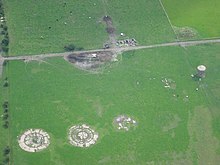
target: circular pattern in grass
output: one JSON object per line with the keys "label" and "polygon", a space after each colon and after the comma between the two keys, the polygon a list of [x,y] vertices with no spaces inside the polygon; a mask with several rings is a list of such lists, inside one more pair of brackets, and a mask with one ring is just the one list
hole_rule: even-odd
{"label": "circular pattern in grass", "polygon": [[68,135],[70,143],[71,144],[78,147],[88,147],[92,145],[93,144],[95,144],[98,138],[98,133],[96,132],[88,126],[84,124],[83,125],[79,125],[73,126],[69,129],[69,133]]}
{"label": "circular pattern in grass", "polygon": [[30,129],[26,131],[19,137],[18,142],[20,147],[24,150],[28,152],[37,152],[41,151],[49,146],[50,142],[49,140],[50,138],[47,132],[46,132],[41,129]]}

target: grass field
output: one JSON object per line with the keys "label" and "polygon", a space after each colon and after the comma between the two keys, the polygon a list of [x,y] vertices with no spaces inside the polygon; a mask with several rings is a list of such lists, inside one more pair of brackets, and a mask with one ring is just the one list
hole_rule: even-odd
{"label": "grass field", "polygon": [[[10,41],[10,55],[35,54],[57,52],[62,52],[65,45],[72,43],[79,47],[87,49],[102,48],[104,43],[109,39],[105,30],[105,24],[101,22],[104,15],[106,14],[105,11],[112,17],[114,25],[116,29],[116,33],[124,32],[129,37],[135,37],[141,45],[171,41],[175,38],[171,28],[169,25],[158,1],[139,1],[139,3],[133,2],[126,3],[125,1],[108,1],[107,5],[100,0],[93,0],[83,4],[80,0],[52,0],[42,1],[37,3],[32,0],[28,1],[24,0],[18,1],[13,0],[11,1],[5,1],[7,23],[9,27]],[[40,39],[42,35],[44,38]]]}
{"label": "grass field", "polygon": [[[2,87],[0,101],[9,100],[10,109],[9,114],[10,125],[9,129],[0,128],[1,138],[0,149],[7,145],[11,146],[10,164],[17,165],[70,165],[74,164],[85,165],[116,165],[137,165],[168,164],[177,165],[181,164],[192,165],[208,164],[217,165],[220,160],[220,78],[219,74],[220,68],[220,44],[208,44],[183,48],[179,47],[165,47],[132,51],[124,53],[118,57],[119,61],[103,66],[101,73],[95,74],[78,69],[60,57],[50,58],[41,63],[34,61],[26,63],[22,61],[11,61],[5,66],[1,86],[3,86],[4,78],[8,76],[9,88]],[[10,37],[10,55],[34,54],[56,52],[62,52],[64,44],[73,43],[86,49],[100,48],[108,38],[105,28],[105,24],[99,22],[103,15],[107,14],[111,16],[117,34],[123,33],[138,40],[141,45],[175,41],[175,36],[159,2],[154,0],[134,2],[95,0],[84,3],[78,0],[73,1],[67,0],[27,1],[8,1],[4,1]],[[19,146],[17,140],[19,135],[29,128],[41,128],[49,133],[51,142],[48,148],[40,152],[30,153],[23,151]],[[81,148],[70,145],[67,136],[70,126],[84,123],[89,125],[100,134],[96,144],[88,148]],[[126,132],[117,130],[113,124],[114,117],[122,114],[129,115],[137,121],[137,127]],[[206,78],[201,81],[193,81],[190,75],[196,73],[196,67],[201,64],[207,66]],[[213,37],[208,30],[200,31],[204,26],[197,24],[198,28],[190,26],[197,29],[202,37]],[[189,25],[175,25],[172,17],[166,4],[165,6],[174,26],[189,26]],[[164,82],[166,78],[170,83],[172,88],[166,88]],[[45,39],[40,39],[42,34]],[[1,154],[0,160],[4,159]]]}
{"label": "grass field", "polygon": [[[64,52],[63,46],[74,43],[78,47],[82,47],[86,49],[102,48],[103,44],[107,39],[107,33],[105,33],[105,25],[99,22],[103,18],[103,13],[102,4],[95,1],[90,1],[87,3],[83,3],[79,0],[71,1],[73,0],[54,0],[40,1],[36,3],[34,0],[28,1],[24,0],[18,1],[14,0],[10,1],[5,1],[5,10],[7,18],[7,23],[9,27],[10,39],[10,55],[35,54],[57,52]],[[96,5],[93,4],[96,2]],[[41,35],[43,38],[42,40]]]}
{"label": "grass field", "polygon": [[[77,164],[85,164],[89,161],[92,165],[103,161],[107,164],[116,164],[122,162],[122,164],[138,162],[142,163],[153,160],[168,151],[184,152],[187,148],[189,139],[187,131],[188,105],[182,100],[185,96],[181,96],[180,100],[175,100],[172,95],[172,91],[166,90],[161,82],[161,77],[173,78],[176,82],[181,81],[181,76],[175,76],[175,71],[173,72],[173,67],[179,70],[184,67],[184,63],[177,65],[172,65],[172,61],[182,58],[180,54],[173,58],[168,58],[174,55],[169,54],[170,49],[166,50],[162,49],[154,53],[146,51],[137,52],[132,57],[131,53],[125,55],[122,62],[113,66],[100,75],[87,74],[81,71],[76,70],[70,65],[65,64],[63,60],[57,59],[49,60],[50,65],[44,64],[31,63],[26,66],[20,62],[14,62],[10,64],[10,68],[20,68],[17,72],[11,71],[9,76],[16,79],[11,79],[11,108],[15,110],[11,120],[13,121],[13,139],[24,130],[31,127],[44,127],[52,136],[52,143],[50,148],[46,151],[29,157],[29,153],[24,152],[19,148],[16,140],[13,140],[14,152],[14,163],[27,162],[27,164],[34,159],[42,158],[43,164],[46,164],[52,161],[60,165],[59,160],[64,164],[69,164],[68,160]],[[73,147],[69,145],[66,137],[68,127],[78,123],[87,123],[92,126],[99,132],[100,136],[99,142],[93,148],[84,150]],[[120,114],[127,114],[137,118],[138,126],[136,130],[126,133],[121,133],[113,129],[112,122],[114,117]],[[163,59],[164,63],[159,70],[154,60]],[[179,86],[175,92],[182,93],[183,87]],[[161,131],[164,125],[167,125],[168,130],[164,132]],[[168,57],[159,55],[165,51],[167,51]],[[182,120],[176,123],[174,116],[176,116]],[[167,64],[173,66],[164,70]],[[187,75],[188,71],[183,70],[182,74]],[[178,47],[172,51],[178,52]],[[141,85],[136,85],[138,80]],[[128,155],[132,160],[127,160]],[[174,123],[174,130],[172,127],[173,121]],[[30,100],[27,102],[22,102],[25,100]],[[15,90],[19,86],[19,90]],[[176,139],[175,143],[172,142]]]}
{"label": "grass field", "polygon": [[219,37],[220,35],[220,21],[219,23],[220,12],[219,7],[220,9],[220,1],[216,0],[183,0],[185,1],[162,0],[163,3],[171,21],[174,26],[181,27],[190,27],[195,29],[198,33],[199,37],[206,38],[215,37]]}
{"label": "grass field", "polygon": [[121,31],[122,32],[129,37],[133,37],[137,39],[140,43],[142,45],[157,43],[168,42],[174,41],[175,37],[171,27],[170,26],[165,15],[159,2],[160,1],[138,1],[138,3],[135,1],[129,1],[129,3],[125,3],[125,1],[120,1],[115,0],[111,1],[108,1],[106,5],[107,14],[108,14],[113,17],[113,22],[117,30],[118,35]]}
{"label": "grass field", "polygon": [[[192,47],[186,50],[176,47],[147,50],[125,53],[121,61],[112,65],[101,74],[90,74],[76,69],[71,65],[59,58],[47,60],[48,63],[39,64],[33,62],[25,65],[21,62],[11,62],[9,71],[10,85],[10,97],[12,129],[11,130],[11,137],[13,149],[13,163],[25,165],[30,164],[69,164],[73,162],[77,164],[85,164],[89,162],[93,164],[144,164],[152,162],[157,163],[180,164],[183,162],[191,164],[209,160],[214,163],[220,156],[215,152],[219,149],[218,140],[213,136],[213,124],[214,119],[219,120],[218,113],[219,103],[214,104],[211,102],[216,101],[219,95],[207,93],[209,91],[214,90],[220,77],[216,74],[220,59],[218,57],[219,45],[213,46]],[[29,128],[42,128],[48,131],[52,138],[50,147],[46,150],[40,153],[32,154],[22,151],[17,144],[16,138],[20,133]],[[67,135],[67,131],[70,126],[79,123],[87,123],[97,130],[101,134],[97,144],[88,149],[79,149],[68,144]],[[127,114],[132,116],[138,120],[138,126],[135,130],[128,132],[119,132],[115,130],[112,124],[113,118],[120,114]],[[196,71],[194,69],[200,63],[206,64],[209,69],[206,79],[200,83],[192,81],[190,74]],[[176,89],[166,89],[161,81],[164,78],[169,78],[176,82]],[[205,153],[203,152],[204,146],[204,142],[208,142],[209,146]],[[219,137],[219,127],[215,127],[214,131]],[[200,126],[201,120],[205,120],[204,127]],[[200,55],[199,52],[204,49],[208,51]],[[194,90],[197,86],[201,89],[198,91]],[[173,94],[180,95],[174,98]],[[187,94],[190,99],[185,99]],[[215,117],[211,116],[215,111]],[[213,157],[209,156],[212,153]]]}

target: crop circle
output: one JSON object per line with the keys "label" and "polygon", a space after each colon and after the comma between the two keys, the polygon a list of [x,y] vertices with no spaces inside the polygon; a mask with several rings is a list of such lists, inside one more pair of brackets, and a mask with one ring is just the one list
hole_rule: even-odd
{"label": "crop circle", "polygon": [[50,140],[50,138],[47,132],[46,132],[41,129],[30,129],[26,131],[19,137],[18,142],[20,147],[24,150],[28,152],[38,152],[48,147],[50,143],[49,138]]}
{"label": "crop circle", "polygon": [[88,147],[92,145],[93,144],[95,144],[98,138],[98,133],[96,132],[88,126],[84,124],[83,125],[79,125],[73,126],[69,129],[69,133],[68,135],[70,144],[71,144],[78,147]]}

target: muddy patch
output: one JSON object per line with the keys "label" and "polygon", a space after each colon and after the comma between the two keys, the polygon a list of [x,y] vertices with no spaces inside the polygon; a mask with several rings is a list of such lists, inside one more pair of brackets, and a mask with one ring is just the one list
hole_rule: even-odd
{"label": "muddy patch", "polygon": [[104,23],[105,22],[107,27],[106,28],[106,32],[110,35],[114,35],[115,29],[113,26],[113,24],[112,20],[110,16],[104,16],[103,19]]}
{"label": "muddy patch", "polygon": [[174,27],[174,30],[176,34],[179,39],[193,39],[198,38],[198,32],[194,29],[190,27]]}
{"label": "muddy patch", "polygon": [[114,28],[112,18],[109,16],[107,15],[103,17],[103,20],[106,24],[106,32],[108,33],[109,37],[109,41],[106,43],[105,44],[104,48],[107,48],[114,47],[116,42],[116,35],[115,33],[116,29]]}
{"label": "muddy patch", "polygon": [[73,64],[78,68],[85,70],[92,71],[97,71],[104,65],[109,62],[114,61],[116,60],[116,56],[110,51],[96,51],[98,52],[87,53],[71,54],[65,57],[65,59],[69,62]]}

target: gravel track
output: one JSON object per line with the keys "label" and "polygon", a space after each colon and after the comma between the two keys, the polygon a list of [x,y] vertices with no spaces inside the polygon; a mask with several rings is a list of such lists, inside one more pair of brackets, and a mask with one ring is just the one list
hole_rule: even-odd
{"label": "gravel track", "polygon": [[30,61],[37,60],[35,61],[40,61],[44,59],[44,58],[57,57],[62,57],[66,56],[70,54],[91,53],[96,52],[111,51],[114,53],[120,53],[133,50],[146,49],[156,48],[161,47],[180,46],[183,47],[196,45],[209,44],[216,43],[220,43],[220,39],[206,39],[204,40],[186,41],[174,42],[158,44],[142,46],[126,47],[117,48],[103,49],[99,49],[80,51],[69,52],[59,53],[51,53],[47,54],[31,55],[13,56],[4,57],[0,56],[0,76],[1,78],[3,67],[3,65],[4,61],[23,60],[27,62]]}

